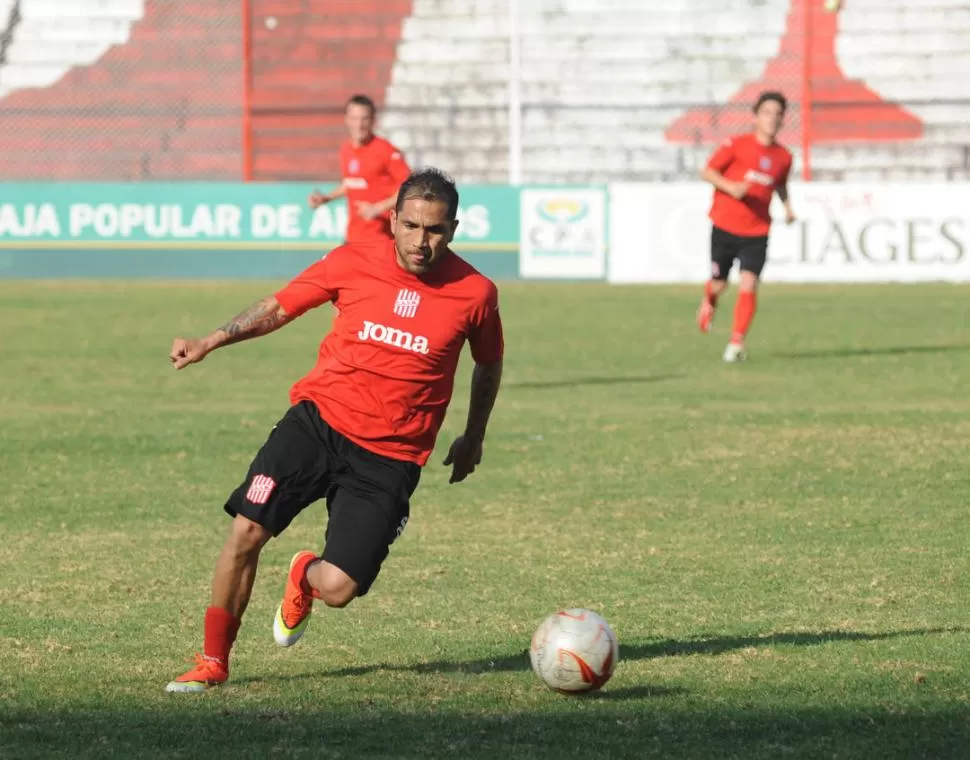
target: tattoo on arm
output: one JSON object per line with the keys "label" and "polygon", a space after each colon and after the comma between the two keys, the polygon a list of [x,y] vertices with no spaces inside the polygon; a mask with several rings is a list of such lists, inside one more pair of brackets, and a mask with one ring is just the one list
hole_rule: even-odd
{"label": "tattoo on arm", "polygon": [[268,334],[283,326],[291,320],[274,297],[267,297],[255,303],[220,327],[211,336],[217,347],[227,345]]}
{"label": "tattoo on arm", "polygon": [[470,402],[465,434],[473,437],[484,438],[488,421],[500,388],[503,366],[502,361],[489,364],[476,364],[472,377]]}

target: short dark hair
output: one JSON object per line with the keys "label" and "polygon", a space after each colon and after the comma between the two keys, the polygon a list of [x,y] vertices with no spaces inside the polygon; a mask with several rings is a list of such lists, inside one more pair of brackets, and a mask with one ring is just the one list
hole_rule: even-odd
{"label": "short dark hair", "polygon": [[753,112],[757,113],[765,102],[775,101],[780,106],[783,113],[787,110],[788,101],[780,91],[763,91],[760,94],[753,108]]}
{"label": "short dark hair", "polygon": [[373,116],[376,113],[377,109],[376,105],[370,97],[362,94],[355,94],[349,98],[345,105],[345,111],[351,105],[357,105],[367,107]]}
{"label": "short dark hair", "polygon": [[395,209],[399,214],[405,201],[409,199],[419,199],[427,201],[442,201],[446,203],[449,222],[457,219],[457,213],[459,202],[459,194],[454,181],[449,175],[433,167],[427,167],[411,174],[400,187],[397,198]]}

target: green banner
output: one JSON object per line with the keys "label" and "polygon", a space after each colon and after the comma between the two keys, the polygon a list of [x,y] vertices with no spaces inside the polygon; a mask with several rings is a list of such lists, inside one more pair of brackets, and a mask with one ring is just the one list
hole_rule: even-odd
{"label": "green banner", "polygon": [[[347,224],[347,205],[342,201],[311,210],[308,197],[317,186],[307,183],[197,183],[0,183],[0,278],[289,278],[343,242]],[[459,224],[453,248],[481,272],[494,279],[602,279],[606,272],[608,194],[605,187],[547,187],[469,186],[460,188]]]}
{"label": "green banner", "polygon": [[[155,248],[198,249],[327,250],[342,242],[347,222],[347,206],[341,201],[312,211],[306,201],[314,185],[298,184],[163,183],[143,184],[86,183],[82,184],[35,183],[27,184],[0,183],[0,249],[136,249]],[[455,244],[456,250],[501,252],[519,250],[519,196],[516,188],[496,186],[461,188],[460,222]]]}

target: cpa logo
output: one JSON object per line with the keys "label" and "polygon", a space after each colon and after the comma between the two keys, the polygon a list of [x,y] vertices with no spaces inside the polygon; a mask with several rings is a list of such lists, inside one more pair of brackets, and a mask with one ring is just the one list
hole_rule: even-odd
{"label": "cpa logo", "polygon": [[537,213],[545,221],[556,224],[574,224],[579,222],[589,215],[589,205],[579,200],[564,198],[552,198],[541,202],[537,206]]}

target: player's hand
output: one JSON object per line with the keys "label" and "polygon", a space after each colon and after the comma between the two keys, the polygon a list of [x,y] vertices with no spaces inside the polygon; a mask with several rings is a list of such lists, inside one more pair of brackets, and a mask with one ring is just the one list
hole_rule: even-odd
{"label": "player's hand", "polygon": [[192,339],[176,338],[173,342],[169,357],[175,369],[179,370],[191,364],[202,361],[211,350],[203,339]]}
{"label": "player's hand", "polygon": [[481,462],[483,451],[482,441],[461,435],[453,442],[443,463],[446,466],[452,466],[452,473],[448,483],[457,483],[463,481],[469,474],[473,473],[477,465]]}
{"label": "player's hand", "polygon": [[316,209],[328,203],[330,199],[318,190],[310,194],[308,203],[311,209]]}
{"label": "player's hand", "polygon": [[750,188],[750,183],[746,182],[741,181],[737,182],[732,182],[728,187],[728,194],[736,200],[742,200],[747,194]]}
{"label": "player's hand", "polygon": [[797,218],[794,212],[791,208],[787,207],[785,209],[785,224],[789,225],[795,222]]}
{"label": "player's hand", "polygon": [[359,216],[365,220],[371,220],[377,217],[381,214],[381,210],[378,205],[362,201],[356,202],[356,208]]}

